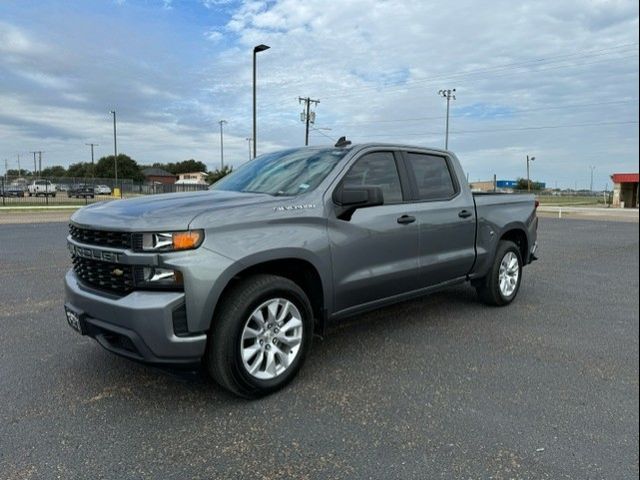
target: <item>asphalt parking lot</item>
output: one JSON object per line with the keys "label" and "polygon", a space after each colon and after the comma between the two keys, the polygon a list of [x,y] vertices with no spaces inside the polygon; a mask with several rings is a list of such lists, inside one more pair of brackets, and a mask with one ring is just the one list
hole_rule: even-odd
{"label": "asphalt parking lot", "polygon": [[94,341],[75,334],[64,320],[62,279],[69,262],[65,245],[66,223],[0,225],[0,479],[125,479],[314,478],[617,479],[638,477],[638,409],[639,237],[637,224],[543,218],[540,225],[541,260],[526,269],[520,297],[507,309],[488,308],[476,302],[474,290],[465,286],[361,316],[335,327],[325,339],[318,339],[300,377],[283,392],[253,403],[229,396],[199,374],[174,375],[121,359],[102,350]]}

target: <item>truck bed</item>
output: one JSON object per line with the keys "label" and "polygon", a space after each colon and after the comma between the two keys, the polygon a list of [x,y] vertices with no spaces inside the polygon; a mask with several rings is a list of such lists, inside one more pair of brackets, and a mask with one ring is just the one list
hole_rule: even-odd
{"label": "truck bed", "polygon": [[[534,194],[513,194],[493,192],[487,193],[473,193],[477,219],[476,243],[477,259],[476,269],[483,272],[489,265],[499,237],[503,231],[507,231],[516,226],[521,226],[526,230],[527,242],[531,243],[535,241],[537,228],[536,203]],[[527,244],[522,253],[525,262],[530,261],[529,253],[532,245]]]}

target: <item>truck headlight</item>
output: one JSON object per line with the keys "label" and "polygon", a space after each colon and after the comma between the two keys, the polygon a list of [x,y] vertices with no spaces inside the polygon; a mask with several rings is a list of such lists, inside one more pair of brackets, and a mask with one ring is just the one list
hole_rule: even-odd
{"label": "truck headlight", "polygon": [[159,289],[173,289],[182,287],[183,283],[183,277],[180,271],[165,268],[153,267],[143,267],[141,272],[136,279],[136,285],[138,288]]}
{"label": "truck headlight", "polygon": [[156,252],[179,251],[197,248],[202,242],[204,238],[204,234],[203,230],[189,230],[191,231],[171,232],[149,233],[142,233],[142,250]]}

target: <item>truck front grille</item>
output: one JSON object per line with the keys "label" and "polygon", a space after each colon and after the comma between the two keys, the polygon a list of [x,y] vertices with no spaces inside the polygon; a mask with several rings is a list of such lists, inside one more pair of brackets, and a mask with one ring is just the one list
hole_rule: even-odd
{"label": "truck front grille", "polygon": [[140,268],[90,259],[72,255],[73,269],[77,276],[85,283],[93,287],[124,295],[134,290],[136,270]]}
{"label": "truck front grille", "polygon": [[132,248],[132,234],[127,232],[108,231],[82,228],[71,224],[69,229],[71,237],[75,240],[84,244],[109,247],[115,248],[128,249]]}

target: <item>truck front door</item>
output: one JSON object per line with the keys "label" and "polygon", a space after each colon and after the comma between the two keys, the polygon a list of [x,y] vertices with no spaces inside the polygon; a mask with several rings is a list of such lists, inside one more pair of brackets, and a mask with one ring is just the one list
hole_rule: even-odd
{"label": "truck front door", "polygon": [[379,206],[357,209],[348,220],[330,216],[328,226],[334,282],[334,311],[339,311],[416,289],[418,281],[419,255],[418,224],[410,206],[406,201],[408,187],[399,152],[387,151],[367,152],[353,163],[339,185],[360,185],[379,186],[383,191],[384,204]]}

